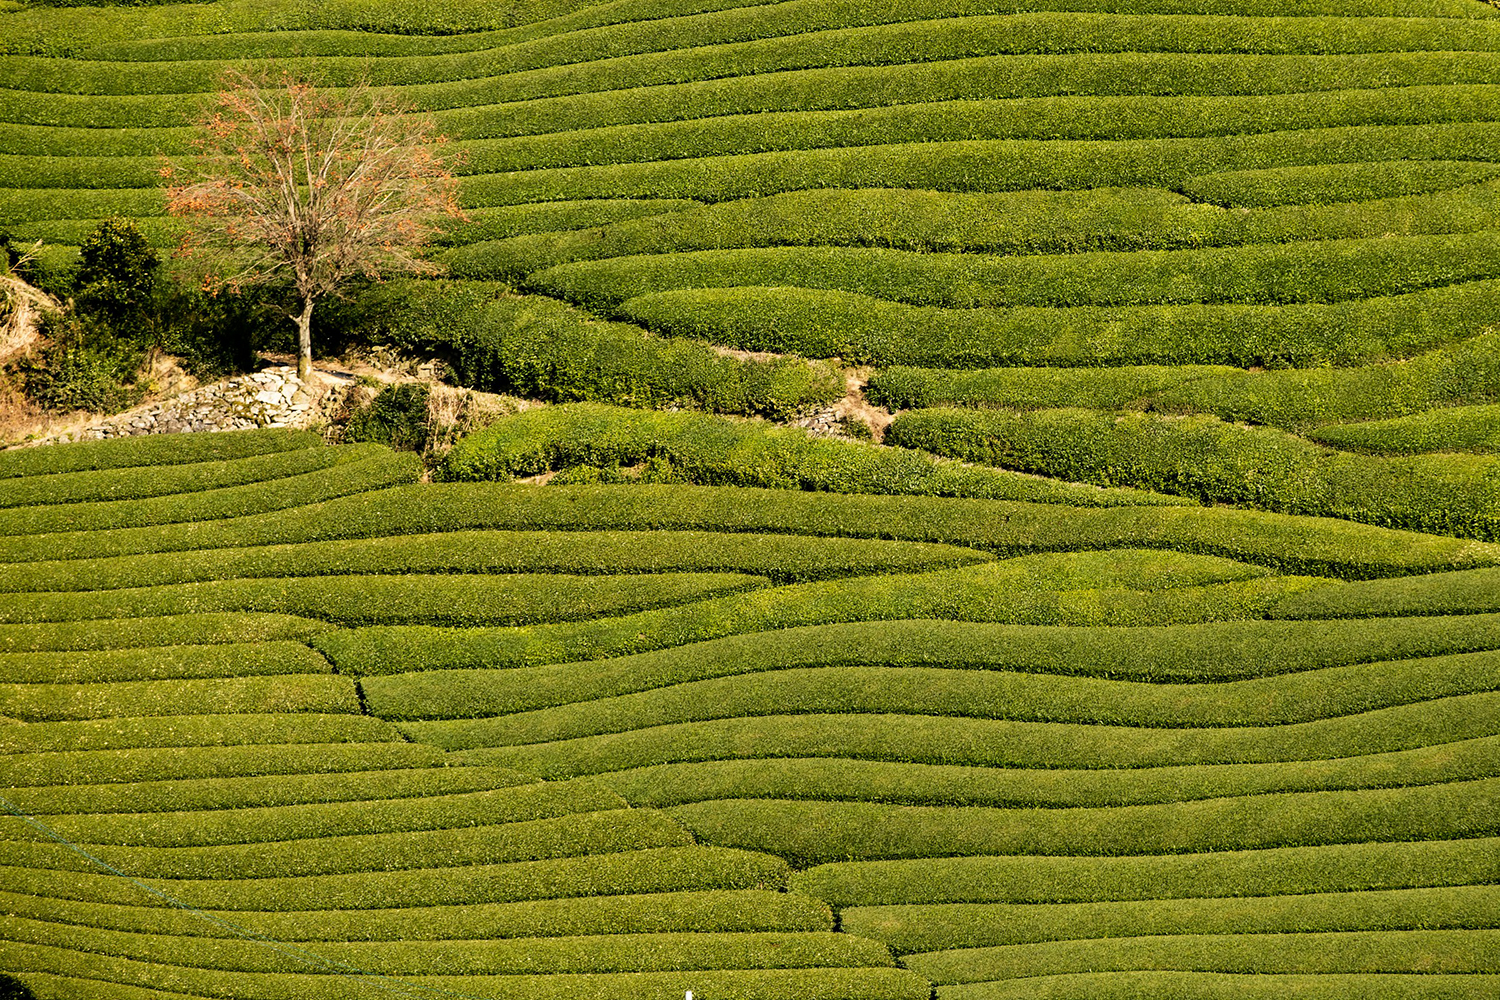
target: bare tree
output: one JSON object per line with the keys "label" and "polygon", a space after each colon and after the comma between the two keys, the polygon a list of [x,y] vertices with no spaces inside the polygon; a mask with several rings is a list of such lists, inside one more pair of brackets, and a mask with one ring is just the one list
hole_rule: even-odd
{"label": "bare tree", "polygon": [[307,378],[311,364],[311,317],[316,300],[337,293],[356,274],[376,278],[396,272],[438,273],[440,269],[417,254],[437,231],[444,216],[462,219],[446,136],[435,134],[433,123],[384,101],[366,84],[334,93],[286,75],[274,81],[230,70],[191,144],[195,157],[163,166],[170,213],[195,220],[178,251],[180,257],[196,257],[208,268],[207,285],[291,284],[300,302],[300,311],[288,312],[299,332],[298,374]]}

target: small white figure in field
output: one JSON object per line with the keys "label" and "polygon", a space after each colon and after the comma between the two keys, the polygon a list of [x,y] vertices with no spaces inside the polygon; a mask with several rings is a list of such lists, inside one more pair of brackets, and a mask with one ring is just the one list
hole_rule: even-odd
{"label": "small white figure in field", "polygon": [[691,990],[685,991],[685,1000],[693,1000],[693,994]]}

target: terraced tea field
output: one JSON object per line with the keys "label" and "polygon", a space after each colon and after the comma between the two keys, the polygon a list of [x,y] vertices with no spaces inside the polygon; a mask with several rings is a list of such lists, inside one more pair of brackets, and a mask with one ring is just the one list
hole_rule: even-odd
{"label": "terraced tea field", "polygon": [[[226,66],[289,68],[340,85],[366,77],[435,117],[466,153],[462,193],[471,215],[438,252],[454,277],[368,292],[361,332],[447,353],[464,383],[548,401],[462,440],[430,484],[413,456],[276,430],[0,452],[0,966],[47,1000],[286,1000],[403,997],[761,1000],[1489,1000],[1500,993],[1500,9],[1476,0],[922,0],[916,3],[708,0],[536,0],[528,4],[214,1],[125,7],[0,6],[0,226],[62,263],[105,215],[130,215],[159,246],[174,242],[157,178]],[[895,416],[880,446],[767,424],[840,399],[848,382]]]}

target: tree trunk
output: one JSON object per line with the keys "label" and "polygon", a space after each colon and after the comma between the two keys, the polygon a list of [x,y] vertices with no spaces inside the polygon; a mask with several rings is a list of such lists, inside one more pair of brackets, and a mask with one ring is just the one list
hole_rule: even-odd
{"label": "tree trunk", "polygon": [[294,319],[298,328],[298,344],[299,350],[297,368],[298,378],[305,382],[310,378],[312,357],[310,324],[314,301],[310,296],[304,300],[304,307],[302,313]]}

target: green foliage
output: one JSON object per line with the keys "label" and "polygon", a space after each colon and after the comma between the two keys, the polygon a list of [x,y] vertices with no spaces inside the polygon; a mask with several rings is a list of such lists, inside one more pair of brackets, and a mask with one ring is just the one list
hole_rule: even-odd
{"label": "green foliage", "polygon": [[316,674],[288,674],[265,677],[216,678],[201,680],[122,681],[111,683],[52,683],[0,684],[0,713],[26,722],[62,721],[138,715],[269,713],[273,712],[358,713],[361,709],[354,686],[348,679]]}
{"label": "green foliage", "polygon": [[626,324],[598,322],[574,308],[539,297],[518,297],[493,284],[474,282],[394,282],[363,295],[355,305],[364,315],[345,321],[345,334],[446,355],[459,383],[474,388],[554,401],[596,400],[640,407],[685,405],[714,412],[790,416],[826,404],[843,393],[842,381],[829,368],[795,359],[741,360],[723,356],[704,345],[681,339],[661,339]]}
{"label": "green foliage", "polygon": [[354,442],[372,442],[386,445],[398,450],[422,452],[426,449],[431,432],[428,410],[430,387],[425,383],[401,383],[384,387],[369,403],[351,414],[344,430],[345,439]]}
{"label": "green foliage", "polygon": [[51,445],[43,449],[37,448],[0,452],[0,478],[150,466],[156,476],[172,473],[159,467],[204,462],[224,461],[312,447],[321,442],[312,432],[277,429],[257,429],[216,433],[189,433]]}
{"label": "green foliage", "polygon": [[1321,443],[1341,449],[1380,454],[1418,454],[1434,452],[1463,451],[1486,453],[1500,451],[1500,405],[1493,404],[1447,407],[1381,421],[1327,425],[1310,430],[1306,436]]}
{"label": "green foliage", "polygon": [[1477,335],[1500,302],[1500,285],[1486,280],[1397,296],[1325,304],[1265,305],[1146,305],[1142,306],[992,309],[952,309],[895,303],[840,291],[757,287],[675,290],[628,299],[618,307],[621,315],[662,335],[698,337],[742,349],[792,351],[814,357],[838,356],[859,363],[978,369],[998,365],[1233,365],[1243,367],[1350,365],[1391,355],[1406,355]]}
{"label": "green foliage", "polygon": [[1001,407],[1022,410],[1079,406],[1097,409],[1127,409],[1177,385],[1234,373],[1229,367],[1186,364],[1080,368],[1009,367],[976,369],[922,368],[896,365],[873,373],[865,391],[871,402],[895,410],[948,406]]}
{"label": "green foliage", "polygon": [[1241,503],[1289,513],[1341,517],[1387,526],[1491,539],[1500,531],[1500,469],[1491,458],[1452,455],[1379,458],[1332,452],[1277,430],[1241,427],[1212,417],[1175,417],[1065,409],[1018,413],[996,410],[935,409],[904,412],[888,430],[887,441],[957,458],[1107,486],[1121,485],[1193,496],[1205,502]]}
{"label": "green foliage", "polygon": [[441,473],[447,480],[492,480],[584,466],[607,467],[628,466],[654,459],[671,467],[671,481],[852,493],[918,494],[1015,499],[1094,506],[1171,504],[1175,501],[1147,493],[1098,490],[938,462],[917,453],[854,442],[813,438],[798,430],[686,413],[657,413],[580,404],[528,411],[499,421],[461,441],[449,454]]}
{"label": "green foliage", "polygon": [[114,216],[103,221],[80,246],[81,266],[76,277],[79,284],[78,301],[80,309],[100,311],[114,323],[128,322],[139,316],[151,298],[157,282],[160,259],[130,219]]}
{"label": "green foliage", "polygon": [[143,396],[145,388],[136,381],[144,356],[143,349],[128,339],[118,336],[98,317],[73,314],[52,314],[45,319],[44,330],[51,343],[21,364],[22,381],[27,395],[40,406],[55,413],[81,409],[99,413],[113,413],[134,406]]}
{"label": "green foliage", "polygon": [[1401,195],[1440,190],[1484,181],[1494,176],[1493,164],[1458,161],[1407,160],[1403,161],[1344,163],[1228,172],[1195,177],[1182,188],[1192,197],[1229,206],[1250,207],[1315,203],[1362,202]]}
{"label": "green foliage", "polygon": [[57,652],[0,653],[0,666],[7,681],[19,683],[86,684],[120,681],[183,678],[220,678],[326,672],[328,663],[300,642],[271,640],[263,642],[202,645],[156,646],[146,649]]}
{"label": "green foliage", "polygon": [[325,624],[288,615],[232,613],[190,613],[103,621],[63,622],[0,625],[0,652],[13,653],[58,651],[119,650],[139,647],[280,641],[305,641],[328,628]]}

